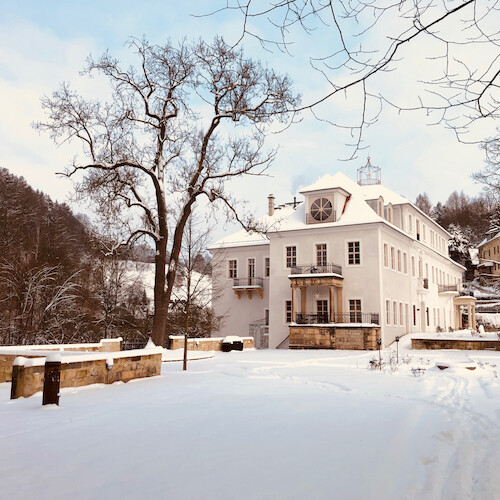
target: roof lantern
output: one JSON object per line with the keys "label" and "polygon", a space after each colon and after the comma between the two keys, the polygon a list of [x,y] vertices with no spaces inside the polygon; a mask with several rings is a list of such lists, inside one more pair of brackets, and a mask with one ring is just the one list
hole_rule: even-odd
{"label": "roof lantern", "polygon": [[366,165],[361,167],[357,171],[357,181],[359,185],[374,185],[381,184],[381,168],[372,165],[370,161],[370,157],[368,157]]}

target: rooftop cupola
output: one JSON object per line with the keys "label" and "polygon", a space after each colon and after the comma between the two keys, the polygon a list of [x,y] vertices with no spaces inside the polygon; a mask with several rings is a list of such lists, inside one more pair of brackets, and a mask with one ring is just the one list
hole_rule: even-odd
{"label": "rooftop cupola", "polygon": [[372,165],[369,157],[368,156],[366,165],[361,167],[357,171],[357,181],[359,185],[374,185],[381,184],[381,168]]}

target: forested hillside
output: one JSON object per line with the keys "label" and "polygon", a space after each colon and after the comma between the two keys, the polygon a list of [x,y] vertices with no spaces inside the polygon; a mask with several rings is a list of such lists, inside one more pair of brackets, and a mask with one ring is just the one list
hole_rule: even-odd
{"label": "forested hillside", "polygon": [[147,334],[150,321],[149,306],[141,281],[131,282],[126,272],[127,263],[122,258],[105,256],[102,250],[103,242],[81,218],[76,217],[67,205],[54,202],[46,195],[33,190],[23,179],[10,174],[5,168],[0,171],[0,343],[28,343],[94,341],[103,337],[118,335],[136,337]]}
{"label": "forested hillside", "polygon": [[462,192],[454,191],[444,203],[438,201],[434,206],[426,193],[418,195],[414,204],[427,214],[443,227],[449,231],[452,236],[450,243],[450,256],[455,260],[464,264],[469,257],[468,248],[477,246],[484,238],[486,233],[490,227],[491,221],[496,219],[500,213],[498,201],[493,193],[484,192],[475,197],[471,197]]}

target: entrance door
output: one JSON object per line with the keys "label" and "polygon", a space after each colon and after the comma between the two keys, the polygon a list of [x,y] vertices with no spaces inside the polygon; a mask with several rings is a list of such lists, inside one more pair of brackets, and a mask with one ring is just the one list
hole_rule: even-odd
{"label": "entrance door", "polygon": [[316,301],[317,307],[317,319],[318,323],[327,323],[329,318],[328,317],[329,314],[328,309],[328,300],[318,300]]}
{"label": "entrance door", "polygon": [[248,280],[249,280],[248,284],[251,285],[253,284],[253,278],[255,278],[255,259],[251,258],[249,259],[248,260]]}

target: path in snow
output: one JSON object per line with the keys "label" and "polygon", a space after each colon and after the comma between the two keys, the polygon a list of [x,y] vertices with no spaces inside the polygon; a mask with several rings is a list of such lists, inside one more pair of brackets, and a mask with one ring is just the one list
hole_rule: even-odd
{"label": "path in snow", "polygon": [[[373,354],[356,352],[266,351],[216,353],[214,358],[190,362],[188,372],[182,372],[181,363],[163,363],[163,376],[121,384],[62,390],[60,408],[41,407],[41,395],[9,402],[9,384],[0,384],[0,489],[3,497],[49,499],[144,498],[193,499],[326,499],[356,500],[500,498],[498,474],[499,452],[500,385],[496,373],[500,353],[414,352],[410,363],[400,365],[397,371],[372,371],[367,368]],[[436,358],[454,362],[469,358],[482,363],[474,372],[458,368],[441,371],[434,367]],[[415,377],[410,369],[425,367],[424,375]]]}

